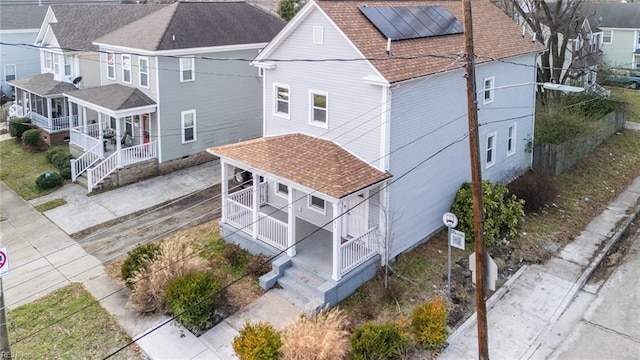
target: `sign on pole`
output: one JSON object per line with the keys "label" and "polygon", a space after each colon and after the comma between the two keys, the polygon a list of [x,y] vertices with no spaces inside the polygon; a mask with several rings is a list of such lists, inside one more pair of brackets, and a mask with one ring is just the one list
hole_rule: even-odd
{"label": "sign on pole", "polygon": [[1,277],[9,273],[9,265],[6,246],[2,248],[0,248],[0,277]]}
{"label": "sign on pole", "polygon": [[462,250],[465,250],[465,233],[457,230],[451,229],[451,236],[450,240],[451,242],[451,246],[458,248]]}

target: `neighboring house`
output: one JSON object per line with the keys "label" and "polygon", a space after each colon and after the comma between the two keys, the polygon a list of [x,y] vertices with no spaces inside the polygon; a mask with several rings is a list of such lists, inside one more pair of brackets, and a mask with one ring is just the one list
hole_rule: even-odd
{"label": "neighboring house", "polygon": [[581,12],[597,23],[603,34],[601,50],[603,62],[609,66],[615,68],[640,69],[640,3],[585,3],[582,4]]}
{"label": "neighboring house", "polygon": [[14,92],[13,87],[7,82],[17,78],[35,75],[40,73],[40,57],[38,49],[28,46],[33,44],[47,10],[46,6],[19,4],[2,4],[0,14],[0,59],[0,90],[8,96],[12,96]]}
{"label": "neighboring house", "polygon": [[89,191],[101,185],[120,185],[158,174],[198,164],[214,158],[205,151],[208,147],[232,143],[262,136],[262,85],[258,70],[249,63],[267,43],[284,27],[284,23],[273,15],[244,2],[177,2],[95,40],[100,52],[99,70],[101,86],[63,93],[79,118],[70,131],[70,147],[76,157],[71,168],[73,180],[86,171]]}
{"label": "neighboring house", "polygon": [[78,111],[69,108],[69,104],[64,98],[63,93],[78,88],[86,88],[100,85],[100,72],[98,47],[92,44],[93,40],[163,7],[156,5],[91,4],[87,5],[69,4],[67,5],[50,5],[33,43],[35,49],[39,49],[39,56],[36,60],[38,68],[38,75],[20,77],[10,82],[16,89],[16,102],[13,107],[12,117],[26,116],[31,118],[32,123],[43,129],[42,138],[48,144],[60,144],[69,139],[69,129],[73,122],[72,114],[78,115]]}
{"label": "neighboring house", "polygon": [[569,40],[569,48],[567,54],[568,60],[564,63],[568,64],[569,77],[573,82],[582,86],[585,88],[589,88],[597,82],[597,77],[600,49],[602,42],[602,32],[590,19],[582,18],[582,24],[577,31],[575,38]]}
{"label": "neighboring house", "polygon": [[[359,2],[354,1],[310,1],[253,61],[264,73],[264,138],[208,149],[220,158],[222,178],[235,174],[238,181],[251,185],[243,189],[231,188],[223,180],[221,226],[225,239],[271,255],[287,253],[274,262],[274,271],[261,278],[261,285],[267,289],[277,282],[283,287],[296,290],[307,305],[335,304],[375,274],[375,266],[416,246],[442,228],[442,214],[450,209],[458,188],[470,178],[466,88],[463,53],[462,8],[459,1]],[[543,47],[521,37],[521,28],[487,0],[473,1],[474,40],[476,52],[481,154],[483,179],[498,181],[520,174],[530,167],[532,155],[529,151],[533,134],[536,72],[536,57]]]}

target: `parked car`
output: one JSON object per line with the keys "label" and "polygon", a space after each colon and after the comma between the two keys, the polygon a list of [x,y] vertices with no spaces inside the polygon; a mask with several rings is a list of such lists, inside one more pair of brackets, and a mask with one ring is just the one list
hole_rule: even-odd
{"label": "parked car", "polygon": [[640,70],[635,71],[633,70],[614,70],[612,74],[607,77],[607,83],[614,85],[619,85],[635,89],[640,89]]}

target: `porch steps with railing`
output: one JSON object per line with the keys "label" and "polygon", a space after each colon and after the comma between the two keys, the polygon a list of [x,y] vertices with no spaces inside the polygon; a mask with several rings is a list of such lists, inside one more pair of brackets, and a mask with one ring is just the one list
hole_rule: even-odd
{"label": "porch steps with railing", "polygon": [[[114,173],[110,174],[103,179],[95,185],[93,187],[92,191],[95,191],[103,189],[105,185],[111,183],[111,180],[113,176],[117,176],[116,175],[115,171]],[[83,172],[81,175],[76,178],[76,182],[84,188],[88,190],[89,188],[88,181],[88,177],[86,172]]]}

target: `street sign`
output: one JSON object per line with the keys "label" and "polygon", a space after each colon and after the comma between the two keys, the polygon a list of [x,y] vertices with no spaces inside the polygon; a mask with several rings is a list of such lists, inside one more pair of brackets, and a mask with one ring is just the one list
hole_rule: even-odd
{"label": "street sign", "polygon": [[452,229],[451,232],[450,241],[451,241],[450,245],[454,247],[458,248],[462,250],[465,250],[465,234],[464,232]]}
{"label": "street sign", "polygon": [[[485,252],[485,287],[490,290],[495,291],[495,283],[498,277],[497,266],[489,254]],[[476,285],[475,252],[469,256],[469,268],[472,272],[472,283]]]}
{"label": "street sign", "polygon": [[455,228],[458,224],[458,219],[456,215],[450,212],[447,212],[443,214],[442,219],[444,225],[450,228]]}
{"label": "street sign", "polygon": [[0,277],[1,277],[9,273],[9,265],[6,246],[5,248],[0,248]]}

